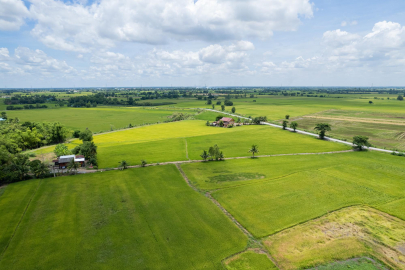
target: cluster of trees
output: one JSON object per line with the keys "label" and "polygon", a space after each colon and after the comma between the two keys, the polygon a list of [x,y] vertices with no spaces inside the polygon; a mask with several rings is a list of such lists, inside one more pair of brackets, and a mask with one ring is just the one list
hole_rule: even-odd
{"label": "cluster of trees", "polygon": [[3,149],[5,148],[0,148],[0,184],[10,183],[24,180],[34,178],[42,178],[50,176],[50,172],[48,166],[43,162],[36,160],[30,161],[28,155],[20,154],[13,155]]}
{"label": "cluster of trees", "polygon": [[80,140],[82,140],[82,144],[75,147],[71,152],[75,155],[83,155],[88,162],[89,163],[93,166],[97,167],[98,166],[97,155],[97,147],[94,142],[93,139],[93,134],[90,130],[86,129],[85,131],[80,132],[79,137]]}
{"label": "cluster of trees", "polygon": [[69,130],[64,126],[58,122],[49,123],[31,122],[28,121],[21,124],[18,118],[13,119],[9,118],[5,121],[0,121],[0,146],[12,154],[16,154],[26,150],[38,148],[42,146],[64,142],[69,134]]}
{"label": "cluster of trees", "polygon": [[203,159],[205,161],[209,160],[210,161],[217,160],[215,161],[220,161],[224,159],[224,156],[222,151],[220,151],[219,147],[216,145],[212,146],[211,146],[208,151],[204,150],[202,154],[200,155]]}
{"label": "cluster of trees", "polygon": [[10,98],[6,98],[4,101],[5,106],[6,105],[10,105],[29,104],[40,104],[57,100],[55,96],[53,95],[33,95],[25,96],[19,95],[15,95]]}
{"label": "cluster of trees", "polygon": [[[139,102],[140,99],[135,99],[132,97],[126,96],[124,100],[123,98],[119,99],[116,94],[102,93],[97,93],[94,95],[72,97],[69,98],[68,103],[70,107],[85,107],[89,108],[92,107],[96,107],[99,105],[111,105],[134,106],[154,106],[165,105],[176,104],[171,102],[162,102],[158,103],[146,102]],[[113,97],[115,98],[110,98],[109,96]],[[149,98],[144,98],[147,99]]]}
{"label": "cluster of trees", "polygon": [[31,109],[48,108],[48,107],[49,106],[45,105],[36,104],[35,106],[31,105],[18,106],[10,105],[5,108],[8,110],[16,110]]}
{"label": "cluster of trees", "polygon": [[21,123],[18,118],[7,118],[7,114],[3,112],[1,117],[8,120],[0,122],[0,183],[19,181],[32,177],[42,177],[50,172],[49,171],[46,164],[39,161],[34,161],[30,162],[28,155],[21,153],[26,150],[33,149],[46,145],[64,142],[68,136],[69,132],[67,128],[57,122],[51,123],[27,122]]}

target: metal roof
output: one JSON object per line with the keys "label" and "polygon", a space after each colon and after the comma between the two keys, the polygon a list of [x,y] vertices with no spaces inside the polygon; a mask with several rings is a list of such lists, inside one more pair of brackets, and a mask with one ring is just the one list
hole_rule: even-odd
{"label": "metal roof", "polygon": [[59,159],[59,163],[67,163],[71,161],[71,160],[75,158],[75,155],[67,155],[65,156],[60,156]]}

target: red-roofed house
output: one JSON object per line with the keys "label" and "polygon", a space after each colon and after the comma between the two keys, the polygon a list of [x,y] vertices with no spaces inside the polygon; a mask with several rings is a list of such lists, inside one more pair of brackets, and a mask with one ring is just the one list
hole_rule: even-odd
{"label": "red-roofed house", "polygon": [[227,127],[229,125],[234,125],[235,122],[233,118],[225,117],[224,117],[217,121],[218,125],[221,120],[224,124],[224,127]]}

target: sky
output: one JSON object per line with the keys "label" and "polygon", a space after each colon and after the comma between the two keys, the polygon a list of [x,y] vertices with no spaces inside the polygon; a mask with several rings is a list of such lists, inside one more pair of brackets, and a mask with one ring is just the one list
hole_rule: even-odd
{"label": "sky", "polygon": [[169,86],[362,86],[405,86],[405,0],[312,0],[100,0],[96,1],[82,0],[65,1],[45,0],[0,0],[0,88],[110,87]]}

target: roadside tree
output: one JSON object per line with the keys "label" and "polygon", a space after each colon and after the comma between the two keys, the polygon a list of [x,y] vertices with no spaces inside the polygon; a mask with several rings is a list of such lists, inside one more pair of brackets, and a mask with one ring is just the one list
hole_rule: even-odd
{"label": "roadside tree", "polygon": [[368,142],[369,138],[365,136],[358,135],[353,137],[353,146],[354,144],[356,148],[361,151],[365,148],[363,147],[368,147],[373,146]]}
{"label": "roadside tree", "polygon": [[291,127],[294,131],[295,133],[297,126],[298,128],[298,123],[294,121],[290,123],[290,129]]}
{"label": "roadside tree", "polygon": [[284,120],[282,124],[283,130],[285,130],[289,122],[290,121]]}
{"label": "roadside tree", "polygon": [[331,131],[332,130],[330,125],[327,123],[318,123],[314,129],[315,130],[319,132],[319,137],[320,139],[324,139],[325,135],[327,131]]}

